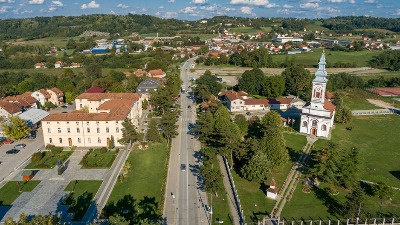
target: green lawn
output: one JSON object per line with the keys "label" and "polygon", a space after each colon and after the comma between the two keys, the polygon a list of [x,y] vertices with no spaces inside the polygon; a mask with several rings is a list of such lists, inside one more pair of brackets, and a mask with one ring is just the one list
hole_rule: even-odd
{"label": "green lawn", "polygon": [[[139,209],[139,213],[136,213],[136,218],[158,219],[161,214],[163,205],[164,189],[167,172],[167,168],[168,154],[169,150],[166,143],[158,144],[150,145],[147,150],[137,150],[131,153],[128,160],[131,164],[131,167],[127,176],[122,182],[118,181],[112,192],[107,204],[103,212],[105,215],[111,215],[126,210],[134,210]],[[122,216],[128,216],[127,219],[136,219],[125,214]]]}
{"label": "green lawn", "polygon": [[101,180],[72,180],[64,190],[70,192],[61,204],[66,205],[70,205],[67,212],[74,213],[73,221],[81,221],[84,216],[92,201],[103,181]]}
{"label": "green lawn", "polygon": [[[30,180],[32,181],[10,181],[5,184],[0,190],[0,206],[4,206],[11,205],[22,193],[23,192],[31,192],[41,181],[34,180],[36,181]],[[20,185],[22,186],[18,186],[18,182]],[[18,191],[21,190],[21,192]]]}
{"label": "green lawn", "polygon": [[91,150],[85,155],[80,163],[82,165],[81,169],[99,169],[104,168],[102,169],[110,168],[112,165],[118,153],[116,150],[109,151],[105,148],[104,150],[96,149]]}
{"label": "green lawn", "polygon": [[[382,53],[382,51],[363,51],[351,52],[335,51],[325,50],[325,53],[328,65],[332,65],[339,62],[346,63],[356,63],[357,67],[361,67],[368,66],[368,61],[374,56],[378,55]],[[290,59],[294,58],[298,64],[302,64],[306,67],[314,67],[317,63],[321,57],[322,49],[313,49],[313,51],[305,53],[293,55],[282,54],[272,55],[273,61],[279,64],[285,62],[286,58]]]}
{"label": "green lawn", "polygon": [[[34,68],[30,69],[0,69],[0,73],[7,72],[14,72],[12,73],[24,72],[28,74],[37,73],[42,73],[48,75],[53,75],[58,76],[63,74],[65,69],[53,68],[49,68],[37,69]],[[112,71],[122,72],[127,71],[134,71],[133,69],[119,68],[112,68],[114,69],[108,68],[102,68],[102,73],[104,74],[108,74]],[[85,73],[86,68],[68,68],[70,69],[75,73],[73,74]]]}
{"label": "green lawn", "polygon": [[262,32],[269,32],[273,29],[270,27],[263,27],[259,28],[249,27],[236,27],[232,28],[228,28],[226,29],[230,32],[235,32],[239,34],[243,33],[244,34],[252,34]]}
{"label": "green lawn", "polygon": [[348,90],[344,90],[344,95],[343,102],[344,100],[344,105],[348,107],[352,110],[362,110],[375,109],[379,109],[380,107],[374,105],[368,102],[367,99],[377,99],[380,97],[379,96],[370,92],[364,90],[358,89],[346,89]]}
{"label": "green lawn", "polygon": [[73,152],[74,151],[63,151],[59,154],[56,155],[54,154],[50,151],[43,151],[44,155],[45,154],[43,158],[39,161],[37,162],[33,162],[33,161],[24,168],[27,169],[50,169],[55,167],[58,160],[61,160],[64,164],[65,162]]}

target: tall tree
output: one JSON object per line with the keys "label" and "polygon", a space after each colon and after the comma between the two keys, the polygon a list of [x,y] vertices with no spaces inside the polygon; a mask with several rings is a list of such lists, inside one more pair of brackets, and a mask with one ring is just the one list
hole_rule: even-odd
{"label": "tall tree", "polygon": [[296,64],[292,61],[293,62],[290,62],[288,66],[282,73],[282,75],[285,79],[285,84],[286,94],[290,94],[293,95],[298,96],[302,99],[305,100],[309,99],[309,95],[311,94],[312,81],[312,77],[309,71],[305,69],[304,68],[303,66]]}
{"label": "tall tree", "polygon": [[122,127],[123,125],[122,132],[122,138],[118,140],[119,143],[124,144],[130,143],[131,144],[136,141],[140,139],[140,135],[139,135],[135,126],[129,118],[125,118],[124,122],[122,122]]}
{"label": "tall tree", "polygon": [[243,137],[247,135],[248,131],[248,126],[249,126],[245,116],[241,114],[239,114],[235,116],[234,121],[235,123],[239,128],[241,132],[241,136]]}
{"label": "tall tree", "polygon": [[348,218],[355,218],[359,217],[359,218],[364,215],[364,210],[363,212],[362,207],[364,203],[364,193],[362,189],[358,184],[352,191],[352,192],[346,195],[346,201],[345,201],[342,213],[343,217]]}
{"label": "tall tree", "polygon": [[146,139],[151,142],[161,142],[162,140],[162,138],[159,131],[158,130],[158,125],[159,125],[157,120],[153,118],[154,119],[151,119],[148,125],[148,131],[147,129]]}
{"label": "tall tree", "polygon": [[270,171],[270,161],[269,161],[267,156],[264,152],[258,151],[252,156],[246,165],[242,167],[241,172],[244,178],[250,181],[255,181],[260,183],[266,181],[267,179],[268,172]]}
{"label": "tall tree", "polygon": [[163,136],[166,138],[168,144],[169,142],[170,144],[171,139],[178,135],[177,128],[178,130],[178,125],[176,125],[177,119],[177,115],[176,111],[171,111],[169,110],[162,115],[159,127],[161,128]]}
{"label": "tall tree", "polygon": [[218,162],[216,158],[216,152],[211,148],[204,148],[203,150],[202,148],[203,160],[203,164],[200,169],[200,174],[203,176],[204,180],[204,186],[206,191],[212,193],[213,193],[217,196],[218,196],[218,192],[223,191],[222,175],[219,169],[218,170],[219,167]]}
{"label": "tall tree", "polygon": [[[379,182],[375,185],[372,186],[373,194],[375,196],[379,198],[380,200],[380,214],[382,210],[382,207],[383,201],[388,199],[393,195],[393,191],[392,187],[388,186],[386,183],[381,181],[382,182]],[[379,216],[380,218],[380,215]]]}
{"label": "tall tree", "polygon": [[200,142],[201,141],[207,143],[212,139],[212,136],[214,132],[214,125],[215,121],[213,116],[211,112],[209,110],[204,113],[201,113],[198,118],[197,125],[194,130],[198,133]]}
{"label": "tall tree", "polygon": [[3,122],[2,127],[3,125],[3,131],[4,135],[8,137],[11,140],[18,140],[28,136],[29,133],[31,129],[28,126],[26,122],[19,117],[17,116],[11,116],[8,121]]}

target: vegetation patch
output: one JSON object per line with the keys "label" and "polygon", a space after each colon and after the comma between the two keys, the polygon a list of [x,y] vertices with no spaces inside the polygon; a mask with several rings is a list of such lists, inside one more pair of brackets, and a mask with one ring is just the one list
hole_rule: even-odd
{"label": "vegetation patch", "polygon": [[167,171],[168,152],[169,152],[168,146],[165,142],[160,144],[153,144],[145,151],[132,151],[127,161],[131,164],[128,172],[121,181],[120,178],[113,190],[107,204],[102,213],[107,217],[115,215],[119,215],[125,218],[125,220],[138,223],[138,222],[147,218],[151,220],[160,219],[164,194],[164,184],[166,179]]}
{"label": "vegetation patch", "polygon": [[72,221],[78,221],[82,220],[93,199],[97,192],[103,181],[99,180],[72,180],[64,190],[65,191],[70,192],[63,201],[62,204],[65,205],[69,205],[68,212],[74,214]]}
{"label": "vegetation patch", "polygon": [[25,169],[49,169],[54,168],[59,160],[63,163],[68,159],[73,152],[74,151],[62,151],[62,148],[61,151],[43,151],[32,154],[31,163],[26,166]]}
{"label": "vegetation patch", "polygon": [[0,190],[0,206],[7,206],[12,205],[12,204],[22,193],[23,192],[30,192],[42,181],[32,180],[30,181],[10,181],[5,184]]}
{"label": "vegetation patch", "polygon": [[96,169],[105,168],[110,168],[112,165],[118,153],[118,151],[114,150],[110,151],[105,147],[102,148],[96,149],[89,149],[89,150],[82,159],[83,160],[79,163],[81,164],[83,169],[89,169],[98,168]]}

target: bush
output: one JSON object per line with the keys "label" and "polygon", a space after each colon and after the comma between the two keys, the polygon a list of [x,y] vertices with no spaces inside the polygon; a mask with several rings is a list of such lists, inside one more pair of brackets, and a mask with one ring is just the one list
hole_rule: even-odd
{"label": "bush", "polygon": [[58,147],[54,146],[50,149],[51,151],[54,155],[57,155],[61,153],[63,149],[62,147]]}
{"label": "bush", "polygon": [[56,146],[49,144],[47,145],[46,145],[45,149],[48,150],[49,150],[54,147]]}
{"label": "bush", "polygon": [[35,162],[39,162],[44,156],[44,152],[37,152],[33,154],[31,158],[32,161]]}
{"label": "bush", "polygon": [[105,153],[109,150],[105,147],[101,147],[103,148],[98,149],[100,153]]}

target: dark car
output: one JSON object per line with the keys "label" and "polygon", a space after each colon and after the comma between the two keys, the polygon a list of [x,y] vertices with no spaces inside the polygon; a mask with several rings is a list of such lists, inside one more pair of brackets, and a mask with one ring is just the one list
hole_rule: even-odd
{"label": "dark car", "polygon": [[17,149],[25,148],[26,146],[26,144],[22,143],[15,145],[14,147]]}
{"label": "dark car", "polygon": [[15,149],[11,149],[11,150],[6,151],[6,154],[17,154],[20,150]]}
{"label": "dark car", "polygon": [[186,171],[186,164],[181,164],[181,171]]}
{"label": "dark car", "polygon": [[250,112],[246,112],[246,115],[250,116],[252,114]]}

